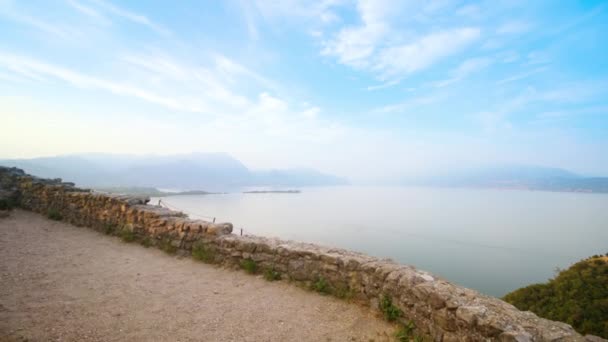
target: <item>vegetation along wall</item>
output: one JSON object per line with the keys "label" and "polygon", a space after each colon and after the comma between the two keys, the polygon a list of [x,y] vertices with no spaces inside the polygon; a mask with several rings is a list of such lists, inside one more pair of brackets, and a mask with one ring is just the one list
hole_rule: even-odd
{"label": "vegetation along wall", "polygon": [[591,336],[585,338],[574,331],[569,325],[540,318],[533,313],[521,311],[501,300],[483,295],[473,290],[461,287],[410,266],[346,250],[255,236],[239,236],[232,234],[232,225],[228,223],[215,223],[189,219],[182,213],[146,204],[148,200],[143,198],[100,194],[76,188],[73,184],[57,180],[40,179],[26,174],[20,169],[0,167],[0,198],[22,208],[79,226],[89,227],[104,233],[118,235],[127,241],[137,241],[147,246],[156,246],[170,253],[191,254],[199,260],[231,268],[242,268],[251,273],[262,273],[267,279],[288,281],[328,294],[350,299],[381,311],[387,319],[402,324],[401,336],[404,340],[418,336],[437,341],[577,341],[594,340]]}

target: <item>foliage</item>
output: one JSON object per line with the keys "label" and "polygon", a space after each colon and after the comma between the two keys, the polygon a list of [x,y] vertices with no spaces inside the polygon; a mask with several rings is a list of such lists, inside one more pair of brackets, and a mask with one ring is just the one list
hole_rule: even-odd
{"label": "foliage", "polygon": [[408,321],[407,324],[402,325],[397,331],[395,335],[396,339],[400,342],[409,342],[412,338],[415,342],[423,339],[421,337],[414,334],[414,331],[416,327],[414,322],[412,321]]}
{"label": "foliage", "polygon": [[116,225],[110,223],[106,223],[104,226],[104,230],[103,230],[106,235],[113,235],[116,230]]}
{"label": "foliage", "polygon": [[151,241],[150,237],[147,236],[140,240],[140,244],[146,248],[150,247],[152,244],[152,239]]}
{"label": "foliage", "polygon": [[388,295],[384,295],[381,300],[379,304],[380,309],[382,312],[386,320],[390,322],[394,321],[399,318],[402,314],[401,310],[392,303],[392,299]]}
{"label": "foliage", "polygon": [[160,249],[167,253],[168,254],[175,254],[177,251],[177,247],[174,246],[169,238],[165,238],[161,240],[159,244]]}
{"label": "foliage", "polygon": [[352,290],[347,286],[338,286],[332,291],[335,296],[341,299],[350,300],[353,296],[354,295]]}
{"label": "foliage", "polygon": [[530,285],[507,294],[503,299],[521,310],[529,310],[544,318],[566,322],[571,325],[580,333],[597,335],[608,339],[608,257],[595,256],[576,263],[567,270],[560,271],[558,275],[547,283]]}
{"label": "foliage", "polygon": [[7,199],[0,199],[0,210],[12,210],[15,206],[15,204],[13,200],[9,198],[5,198]]}
{"label": "foliage", "polygon": [[273,281],[280,280],[281,278],[281,274],[273,268],[268,268],[264,273],[264,278],[269,281]]}
{"label": "foliage", "polygon": [[47,216],[49,219],[59,221],[63,219],[63,217],[60,212],[56,209],[54,208],[48,209]]}
{"label": "foliage", "polygon": [[315,291],[326,294],[330,292],[329,284],[327,282],[325,278],[321,277],[319,277],[315,283],[312,286]]}
{"label": "foliage", "polygon": [[241,262],[241,266],[247,273],[252,274],[256,274],[258,270],[258,266],[256,262],[254,260],[250,259],[246,259]]}
{"label": "foliage", "polygon": [[196,260],[198,260],[207,263],[212,263],[215,258],[215,252],[211,249],[206,246],[202,243],[198,242],[193,245],[192,250],[192,257]]}
{"label": "foliage", "polygon": [[135,236],[134,232],[129,229],[122,229],[120,232],[120,236],[123,241],[129,243],[134,241],[135,240]]}

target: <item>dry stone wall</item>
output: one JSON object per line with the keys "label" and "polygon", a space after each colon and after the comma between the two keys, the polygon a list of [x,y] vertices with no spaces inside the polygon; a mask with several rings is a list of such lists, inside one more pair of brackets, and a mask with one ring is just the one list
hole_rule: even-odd
{"label": "dry stone wall", "polygon": [[129,232],[135,239],[187,255],[194,249],[198,256],[208,262],[232,268],[246,268],[251,271],[264,272],[275,278],[282,279],[340,297],[345,297],[383,311],[404,325],[415,326],[415,334],[437,341],[579,341],[592,340],[576,333],[569,325],[540,318],[533,313],[520,311],[508,303],[456,285],[414,267],[346,250],[255,236],[239,236],[232,234],[232,225],[228,223],[216,223],[189,219],[182,213],[147,204],[147,198],[101,194],[76,188],[73,184],[55,180],[42,179],[31,176],[18,169],[0,167],[0,197],[10,198],[23,208],[47,215],[51,213],[57,218],[78,226],[85,226],[107,233]]}

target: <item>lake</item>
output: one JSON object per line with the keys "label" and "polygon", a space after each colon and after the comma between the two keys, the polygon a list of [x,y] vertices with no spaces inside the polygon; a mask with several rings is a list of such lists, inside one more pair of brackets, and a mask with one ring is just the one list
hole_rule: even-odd
{"label": "lake", "polygon": [[565,268],[582,258],[608,252],[608,194],[569,193],[510,190],[402,187],[372,187],[340,186],[333,187],[303,188],[300,194],[282,194],[278,193],[171,196],[161,199],[169,205],[181,209],[193,218],[217,217],[218,221],[233,222],[236,235],[242,227],[246,233],[315,243],[354,250],[380,257],[388,257],[405,264],[409,264],[443,277],[453,282],[490,295],[501,296],[517,288],[546,280],[554,276],[556,268]]}

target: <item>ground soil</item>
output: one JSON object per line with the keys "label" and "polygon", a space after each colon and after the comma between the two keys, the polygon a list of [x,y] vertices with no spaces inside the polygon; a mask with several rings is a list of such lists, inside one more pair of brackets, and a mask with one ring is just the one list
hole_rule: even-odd
{"label": "ground soil", "polygon": [[157,249],[122,242],[119,238],[104,235],[89,229],[49,220],[35,213],[15,209],[8,218],[0,218],[0,341],[278,341],[392,341],[395,327],[383,321],[378,315],[367,308],[299,288],[285,281],[269,282],[260,277],[203,264],[189,258],[170,256]]}

